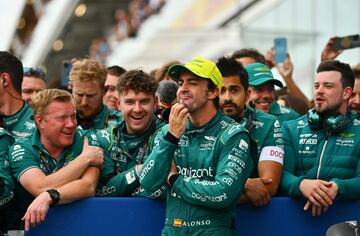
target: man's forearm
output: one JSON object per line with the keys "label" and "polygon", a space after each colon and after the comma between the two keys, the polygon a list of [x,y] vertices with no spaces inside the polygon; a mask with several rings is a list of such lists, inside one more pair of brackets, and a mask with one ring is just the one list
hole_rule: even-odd
{"label": "man's forearm", "polygon": [[84,174],[81,179],[75,180],[68,183],[58,188],[57,189],[57,190],[60,194],[60,199],[59,203],[64,204],[72,202],[81,199],[94,196],[96,191],[96,186],[97,184],[100,171],[98,168],[94,167],[89,167]]}
{"label": "man's forearm", "polygon": [[40,188],[37,195],[49,189],[53,188],[57,188],[66,184],[72,181],[79,179],[84,173],[89,166],[89,162],[84,158],[83,159],[80,155],[66,166],[57,171],[56,172],[44,177]]}

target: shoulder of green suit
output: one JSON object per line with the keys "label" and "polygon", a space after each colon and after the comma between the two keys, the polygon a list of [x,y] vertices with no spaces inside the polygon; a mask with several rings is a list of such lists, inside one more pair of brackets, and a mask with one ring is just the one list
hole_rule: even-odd
{"label": "shoulder of green suit", "polygon": [[279,105],[277,102],[273,102],[270,108],[269,114],[276,116],[279,120],[281,122],[297,119],[299,116],[300,118],[300,114],[288,107],[284,107]]}

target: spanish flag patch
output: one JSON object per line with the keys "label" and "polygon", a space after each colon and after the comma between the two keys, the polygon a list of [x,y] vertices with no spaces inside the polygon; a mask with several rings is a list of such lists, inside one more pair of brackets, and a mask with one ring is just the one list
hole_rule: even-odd
{"label": "spanish flag patch", "polygon": [[173,224],[175,227],[182,227],[183,223],[183,220],[179,219],[174,219]]}

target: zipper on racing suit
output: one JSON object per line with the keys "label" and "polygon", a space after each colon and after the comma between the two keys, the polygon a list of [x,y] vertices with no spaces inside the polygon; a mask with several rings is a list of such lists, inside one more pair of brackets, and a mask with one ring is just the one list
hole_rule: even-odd
{"label": "zipper on racing suit", "polygon": [[327,132],[324,144],[322,148],[322,150],[320,156],[318,167],[317,172],[316,179],[319,179],[320,175],[320,171],[321,167],[324,154],[328,141],[328,139],[330,135],[330,134],[331,133]]}

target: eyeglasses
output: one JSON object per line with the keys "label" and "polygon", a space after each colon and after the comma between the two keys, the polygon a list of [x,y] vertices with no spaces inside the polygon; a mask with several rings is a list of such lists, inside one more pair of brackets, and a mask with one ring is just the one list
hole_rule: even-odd
{"label": "eyeglasses", "polygon": [[32,76],[40,78],[44,80],[45,78],[45,72],[40,68],[24,67],[23,70],[24,76]]}

